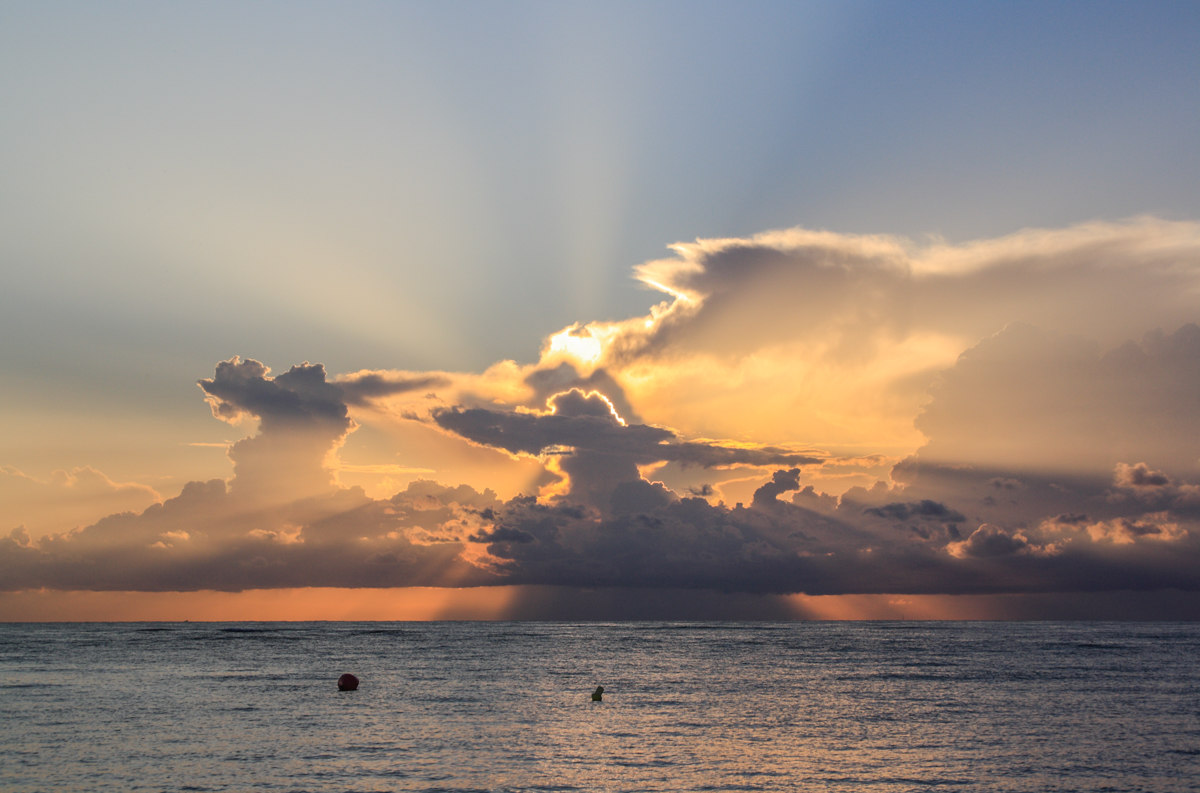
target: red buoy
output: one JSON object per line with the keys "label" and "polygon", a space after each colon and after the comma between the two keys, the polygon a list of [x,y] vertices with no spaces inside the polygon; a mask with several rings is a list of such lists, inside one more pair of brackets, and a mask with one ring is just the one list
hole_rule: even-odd
{"label": "red buoy", "polygon": [[340,676],[337,683],[339,691],[353,691],[357,690],[359,683],[359,679],[353,674],[346,673]]}

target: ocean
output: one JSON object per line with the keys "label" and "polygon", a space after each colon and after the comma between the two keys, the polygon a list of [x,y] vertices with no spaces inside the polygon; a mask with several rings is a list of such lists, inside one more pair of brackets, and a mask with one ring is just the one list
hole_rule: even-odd
{"label": "ocean", "polygon": [[[0,789],[7,791],[901,791],[1200,791],[1200,623],[1042,623],[875,622],[723,623],[444,623],[181,623],[0,625]],[[359,691],[338,692],[335,681],[347,671],[362,679]],[[604,685],[603,702],[590,701],[595,686]]]}

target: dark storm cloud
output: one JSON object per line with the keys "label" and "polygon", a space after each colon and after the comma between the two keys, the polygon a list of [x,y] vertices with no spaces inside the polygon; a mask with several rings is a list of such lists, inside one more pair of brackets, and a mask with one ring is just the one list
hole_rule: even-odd
{"label": "dark storm cloud", "polygon": [[817,465],[823,462],[822,458],[795,453],[784,448],[775,446],[762,446],[754,448],[736,447],[729,447],[699,442],[684,442],[672,445],[671,456],[665,460],[707,468],[741,465],[760,467],[780,465]]}
{"label": "dark storm cloud", "polygon": [[373,400],[393,395],[417,391],[425,391],[446,386],[451,382],[448,378],[436,375],[409,377],[397,376],[389,373],[367,372],[340,379],[334,384],[340,391],[345,404],[359,406],[367,405]]}
{"label": "dark storm cloud", "polygon": [[760,487],[754,492],[752,499],[753,505],[759,507],[772,506],[778,502],[778,496],[785,492],[800,490],[799,478],[800,474],[800,469],[794,468],[786,471],[781,470],[773,473],[771,480]]}
{"label": "dark storm cloud", "polygon": [[489,544],[496,543],[531,543],[536,541],[534,535],[523,530],[504,526],[499,526],[490,530],[477,532],[468,537],[468,542]]}
{"label": "dark storm cloud", "polygon": [[323,365],[304,363],[272,378],[267,367],[256,360],[235,358],[218,364],[213,378],[199,381],[200,387],[211,397],[215,413],[221,418],[235,419],[242,413],[253,415],[268,424],[328,421],[344,430],[349,428],[347,405],[363,405],[372,399],[445,386],[450,380],[440,375],[405,377],[390,373],[366,372],[352,375],[335,382],[329,382]]}
{"label": "dark storm cloud", "polygon": [[235,419],[244,414],[250,414],[262,420],[264,427],[280,425],[313,425],[326,424],[341,432],[348,431],[350,424],[342,390],[337,386],[327,382],[323,364],[300,364],[273,378],[268,377],[269,369],[258,361],[235,358],[218,363],[213,379],[199,380],[200,386],[211,398],[214,414],[225,419]]}
{"label": "dark storm cloud", "polygon": [[569,498],[605,511],[627,510],[631,489],[617,495],[617,487],[625,483],[642,481],[637,466],[661,462],[673,462],[707,468],[733,466],[807,465],[822,462],[819,458],[797,454],[778,447],[753,448],[731,447],[696,441],[679,441],[671,430],[640,424],[625,425],[614,412],[614,405],[597,393],[572,389],[549,398],[554,413],[540,414],[473,408],[451,408],[434,411],[434,420],[439,426],[471,441],[515,453],[558,455],[560,468],[570,477]]}
{"label": "dark storm cloud", "polygon": [[563,449],[618,456],[638,465],[670,461],[707,468],[738,465],[764,466],[777,465],[808,465],[823,462],[820,458],[795,453],[779,447],[741,448],[702,442],[680,442],[671,430],[640,424],[622,425],[602,398],[572,390],[552,397],[552,403],[557,409],[554,414],[542,415],[476,408],[450,408],[435,412],[434,419],[438,425],[474,442],[514,452],[537,455]]}
{"label": "dark storm cloud", "polygon": [[946,522],[961,522],[967,520],[963,514],[949,508],[944,504],[928,499],[913,503],[893,502],[880,507],[865,509],[866,513],[898,521],[906,521],[911,518],[921,520],[932,520]]}
{"label": "dark storm cloud", "polygon": [[1077,513],[1064,513],[1055,516],[1049,520],[1053,523],[1064,526],[1078,526],[1087,523],[1089,517],[1085,514]]}
{"label": "dark storm cloud", "polygon": [[534,542],[497,542],[487,547],[498,568],[513,583],[545,583],[579,586],[629,586],[711,588],[750,592],[782,592],[805,586],[807,564],[799,554],[812,543],[796,528],[811,525],[833,525],[829,519],[795,508],[785,517],[760,509],[714,507],[701,498],[677,499],[648,511],[619,515],[598,522],[579,511],[539,503],[531,499],[515,499],[499,512],[500,524],[506,535],[533,536]]}
{"label": "dark storm cloud", "polygon": [[227,490],[223,481],[189,483],[179,496],[138,514],[113,515],[81,530],[48,537],[36,545],[0,541],[0,576],[5,590],[36,588],[161,591],[224,590],[285,587],[465,586],[498,583],[496,577],[459,558],[466,535],[484,526],[474,512],[499,503],[488,493],[418,482],[391,499],[372,501],[356,488],[267,509],[254,508]]}
{"label": "dark storm cloud", "polygon": [[[660,460],[658,447],[676,438],[669,430],[643,425],[622,426],[611,413],[603,400],[592,399],[590,409],[581,409],[576,413],[569,412],[541,415],[478,408],[462,409],[456,407],[435,411],[434,420],[440,426],[474,442],[518,453],[537,455],[557,447],[572,447],[596,452],[630,457],[643,464]],[[564,408],[580,401],[563,398]]]}
{"label": "dark storm cloud", "polygon": [[658,482],[649,482],[640,479],[622,482],[617,484],[610,497],[610,512],[615,515],[651,513],[676,501],[679,497],[671,490]]}
{"label": "dark storm cloud", "polygon": [[488,547],[505,579],[516,583],[608,587],[691,587],[765,593],[805,592],[811,594],[870,593],[948,594],[1088,590],[1175,588],[1193,591],[1200,587],[1200,575],[1194,565],[1200,556],[1196,541],[1185,538],[1174,543],[1148,539],[1166,530],[1151,521],[1140,521],[1142,534],[1125,547],[1072,529],[1072,541],[1057,547],[1012,530],[985,525],[960,542],[931,541],[875,534],[837,518],[778,501],[778,507],[727,508],[689,497],[651,511],[596,521],[528,500],[499,511],[503,526],[524,542],[496,542]]}
{"label": "dark storm cloud", "polygon": [[[595,587],[694,588],[753,593],[879,593],[944,594],[1171,588],[1200,590],[1200,545],[1181,523],[1158,512],[1098,520],[1079,515],[1061,516],[1058,524],[1022,529],[986,524],[959,542],[946,535],[924,539],[862,524],[863,502],[848,500],[825,512],[778,499],[791,486],[794,474],[781,469],[748,507],[729,508],[697,498],[677,499],[659,485],[639,481],[618,492],[623,503],[607,519],[569,502],[545,503],[530,495],[500,503],[493,494],[417,481],[391,499],[372,500],[355,488],[266,509],[249,507],[217,481],[189,484],[181,495],[142,513],[112,516],[86,528],[34,542],[18,531],[0,540],[0,579],[5,589],[40,588],[142,590],[238,589],[304,586],[457,586],[527,584]],[[797,494],[797,501],[829,505],[818,497]],[[465,552],[469,546],[487,551],[483,556]],[[864,500],[883,496],[862,490]]]}
{"label": "dark storm cloud", "polygon": [[337,385],[327,382],[325,368],[320,364],[302,364],[272,378],[267,367],[255,360],[234,358],[218,364],[213,378],[199,381],[216,417],[234,423],[247,416],[260,419],[259,434],[233,444],[228,453],[234,464],[235,476],[233,488],[238,495],[279,503],[308,495],[323,493],[332,488],[332,474],[324,467],[324,457],[356,426],[349,417],[343,390]]}

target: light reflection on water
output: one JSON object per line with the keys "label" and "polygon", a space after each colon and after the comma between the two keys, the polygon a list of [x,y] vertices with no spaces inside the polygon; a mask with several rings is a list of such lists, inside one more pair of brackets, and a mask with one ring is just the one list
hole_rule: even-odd
{"label": "light reflection on water", "polygon": [[[24,790],[537,791],[846,790],[1195,790],[1200,768],[1200,626],[1194,624],[1078,623],[588,623],[266,623],[239,624],[0,625],[0,790]],[[347,670],[363,679],[359,692],[338,693],[334,681]],[[589,701],[596,684],[606,687],[602,704]]]}

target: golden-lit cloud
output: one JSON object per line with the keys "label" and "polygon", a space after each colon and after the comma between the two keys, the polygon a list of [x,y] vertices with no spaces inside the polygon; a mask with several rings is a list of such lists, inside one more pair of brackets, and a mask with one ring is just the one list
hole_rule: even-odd
{"label": "golden-lit cloud", "polygon": [[[541,409],[548,394],[536,386],[552,378],[559,392],[572,387],[597,388],[637,420],[669,427],[691,437],[727,438],[764,443],[814,444],[846,453],[908,454],[925,440],[912,423],[939,371],[952,366],[960,354],[1014,322],[1025,322],[1049,334],[1071,334],[1109,349],[1160,326],[1169,332],[1197,319],[1195,301],[1200,285],[1200,225],[1141,218],[1119,223],[1093,223],[1060,230],[1026,230],[1003,238],[959,244],[792,229],[741,239],[700,240],[671,246],[676,257],[642,264],[634,272],[640,282],[669,296],[646,315],[618,322],[577,323],[550,336],[536,365],[502,362],[481,375],[436,373],[447,385],[435,391],[443,403],[475,407],[502,405]],[[426,415],[430,402],[413,393],[375,401],[373,407]],[[394,378],[413,378],[420,373],[394,373]]]}
{"label": "golden-lit cloud", "polygon": [[[188,485],[179,496],[142,510],[58,528],[42,538],[13,527],[0,542],[0,567],[7,589],[221,591],[372,587],[504,587],[510,596],[496,614],[547,614],[546,591],[721,591],[748,598],[780,598],[759,614],[965,614],[949,598],[1109,590],[1200,590],[1200,412],[1200,233],[1196,224],[1140,218],[957,244],[797,230],[673,245],[674,257],[637,267],[635,277],[668,297],[647,314],[618,322],[579,322],[548,336],[536,363],[499,362],[479,373],[364,370],[330,378],[320,364],[303,363],[275,376],[259,361],[231,358],[200,384],[215,416],[252,433],[228,447],[234,477]],[[369,433],[370,442],[349,449],[355,432]]]}
{"label": "golden-lit cloud", "polygon": [[10,466],[0,467],[0,526],[6,531],[22,525],[29,535],[36,538],[49,533],[60,532],[91,523],[106,515],[123,512],[139,511],[162,500],[162,496],[150,486],[133,482],[114,482],[108,476],[87,466],[78,467],[69,471],[55,470],[46,481],[30,476]]}

